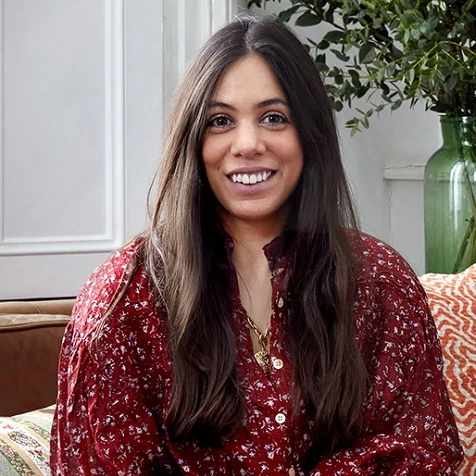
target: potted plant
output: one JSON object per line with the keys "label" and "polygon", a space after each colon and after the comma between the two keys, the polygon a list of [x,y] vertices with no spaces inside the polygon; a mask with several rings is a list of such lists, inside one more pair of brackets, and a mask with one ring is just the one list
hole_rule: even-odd
{"label": "potted plant", "polygon": [[[307,38],[307,46],[324,81],[336,111],[365,100],[368,107],[356,109],[357,115],[346,123],[352,135],[363,128],[369,128],[370,118],[386,108],[396,111],[404,102],[413,107],[418,103],[424,103],[427,109],[440,114],[444,145],[430,159],[425,169],[425,232],[426,266],[428,272],[457,272],[476,262],[476,188],[475,183],[476,165],[476,0],[458,1],[423,0],[419,1],[401,0],[291,0],[278,14],[285,23],[295,19],[295,25],[305,27],[323,24],[327,26],[326,32],[318,42]],[[281,0],[249,0],[248,5],[264,6],[265,2]]]}

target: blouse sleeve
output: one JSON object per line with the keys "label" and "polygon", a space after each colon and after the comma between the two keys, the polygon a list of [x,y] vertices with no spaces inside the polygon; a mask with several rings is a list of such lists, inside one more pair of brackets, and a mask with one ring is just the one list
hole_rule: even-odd
{"label": "blouse sleeve", "polygon": [[[97,340],[91,339],[114,292],[114,271],[104,266],[88,282],[78,297],[71,322],[66,331],[60,356],[57,403],[51,438],[51,471],[53,476],[89,474],[106,475],[133,475],[152,474],[156,471],[172,472],[160,432],[161,428],[149,407],[143,388],[140,360],[140,349],[144,347],[144,334],[137,323],[147,309],[147,303],[133,302],[128,298],[114,310]],[[129,294],[139,294],[141,286],[137,286],[133,283]]]}
{"label": "blouse sleeve", "polygon": [[406,268],[406,277],[385,276],[369,316],[362,312],[358,326],[371,363],[370,367],[371,391],[365,407],[365,436],[352,447],[323,458],[310,474],[314,476],[329,476],[338,474],[355,475],[416,475],[420,476],[453,475],[462,459],[462,452],[455,423],[442,373],[443,363],[440,346],[434,322],[430,313],[424,291],[410,269]]}

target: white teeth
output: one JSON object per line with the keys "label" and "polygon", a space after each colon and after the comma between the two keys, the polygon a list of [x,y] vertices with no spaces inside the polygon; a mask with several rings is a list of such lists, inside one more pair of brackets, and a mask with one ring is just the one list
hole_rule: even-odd
{"label": "white teeth", "polygon": [[259,182],[265,181],[271,176],[272,172],[268,171],[269,172],[264,172],[257,174],[232,174],[231,177],[232,181],[235,183],[251,184],[251,185],[255,184]]}

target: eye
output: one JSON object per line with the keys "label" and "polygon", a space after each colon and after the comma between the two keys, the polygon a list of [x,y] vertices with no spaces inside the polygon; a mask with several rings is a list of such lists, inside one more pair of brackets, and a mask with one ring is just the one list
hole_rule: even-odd
{"label": "eye", "polygon": [[267,115],[261,120],[266,124],[272,125],[274,126],[288,124],[289,122],[288,120],[284,115],[276,113],[271,113]]}
{"label": "eye", "polygon": [[227,127],[231,125],[231,120],[227,117],[223,115],[213,117],[207,124],[207,127],[218,128],[223,128]]}

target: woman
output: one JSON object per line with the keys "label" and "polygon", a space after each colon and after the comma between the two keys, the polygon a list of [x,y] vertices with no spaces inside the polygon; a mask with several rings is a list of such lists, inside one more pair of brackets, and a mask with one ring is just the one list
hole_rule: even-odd
{"label": "woman", "polygon": [[360,475],[401,474],[428,475],[453,474],[461,459],[461,450],[441,371],[442,361],[438,340],[422,288],[404,260],[385,244],[358,232],[342,166],[332,110],[320,78],[303,45],[282,25],[271,19],[241,18],[222,28],[203,47],[192,62],[177,93],[158,178],[159,190],[149,231],[113,254],[89,279],[77,299],[73,319],[66,332],[60,362],[58,404],[52,432],[51,465],[53,475],[92,474],[265,474]]}

